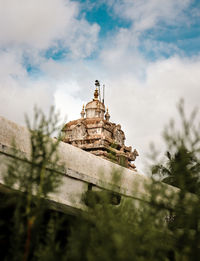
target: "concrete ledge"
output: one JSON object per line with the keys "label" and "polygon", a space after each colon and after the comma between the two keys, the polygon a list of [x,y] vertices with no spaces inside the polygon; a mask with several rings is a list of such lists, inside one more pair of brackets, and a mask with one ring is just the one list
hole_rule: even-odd
{"label": "concrete ledge", "polygon": [[[51,200],[55,202],[72,208],[84,210],[86,207],[82,199],[82,195],[88,190],[88,184],[91,184],[95,187],[114,191],[119,193],[123,196],[141,200],[150,196],[146,187],[152,183],[152,180],[136,172],[120,166],[109,161],[105,160],[71,145],[61,142],[58,149],[60,160],[58,163],[64,166],[61,172],[63,182],[59,189],[58,193],[51,195]],[[30,153],[30,135],[27,129],[16,124],[0,116],[0,163],[1,161],[0,170],[0,182],[3,186],[3,181],[2,176],[5,170],[5,159],[13,156],[12,152],[13,142],[15,142],[16,149],[21,153],[29,157]],[[117,171],[120,178],[120,183],[115,182],[114,176]],[[170,186],[164,185],[169,191],[176,192],[176,188]]]}

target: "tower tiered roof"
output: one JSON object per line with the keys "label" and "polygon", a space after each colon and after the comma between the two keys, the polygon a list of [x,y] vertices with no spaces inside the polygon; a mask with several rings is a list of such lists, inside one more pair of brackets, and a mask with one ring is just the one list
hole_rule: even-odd
{"label": "tower tiered roof", "polygon": [[[73,145],[91,153],[95,155],[114,162],[130,169],[135,170],[135,166],[133,162],[136,158],[138,156],[138,152],[136,150],[132,151],[132,147],[125,146],[125,134],[121,129],[121,125],[110,122],[110,115],[107,108],[105,111],[104,98],[102,102],[99,98],[99,91],[97,87],[94,92],[94,96],[93,100],[87,103],[85,107],[83,106],[81,113],[81,118],[73,121],[71,121],[65,124],[62,130],[62,141]],[[99,82],[97,80],[94,84],[98,87]]]}

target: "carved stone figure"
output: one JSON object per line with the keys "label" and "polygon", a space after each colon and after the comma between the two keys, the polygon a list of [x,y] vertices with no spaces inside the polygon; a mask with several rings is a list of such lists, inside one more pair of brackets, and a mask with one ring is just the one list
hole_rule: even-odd
{"label": "carved stone figure", "polygon": [[125,136],[123,130],[122,132],[121,127],[122,126],[118,125],[114,128],[113,135],[115,144],[116,143],[122,145],[120,146],[124,145]]}

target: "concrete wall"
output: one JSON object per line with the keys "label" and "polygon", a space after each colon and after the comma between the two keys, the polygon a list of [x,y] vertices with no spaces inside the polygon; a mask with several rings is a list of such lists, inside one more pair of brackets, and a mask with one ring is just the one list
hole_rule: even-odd
{"label": "concrete wall", "polygon": [[[146,186],[152,182],[152,180],[136,172],[123,167],[84,151],[71,145],[61,142],[58,151],[61,160],[57,163],[64,165],[64,169],[62,171],[62,177],[63,181],[57,194],[51,195],[52,205],[63,210],[72,211],[87,209],[82,199],[82,195],[88,190],[88,184],[92,184],[93,189],[106,189],[118,192],[124,197],[129,197],[140,200],[146,199],[150,196]],[[4,186],[2,176],[5,171],[5,159],[13,156],[11,150],[14,140],[16,148],[22,153],[26,153],[27,157],[30,153],[30,138],[28,130],[24,127],[22,127],[0,116],[0,181],[1,189],[4,189]],[[116,172],[117,172],[120,177],[120,184],[116,182],[113,178]],[[170,191],[176,191],[176,189],[169,186],[167,186]]]}

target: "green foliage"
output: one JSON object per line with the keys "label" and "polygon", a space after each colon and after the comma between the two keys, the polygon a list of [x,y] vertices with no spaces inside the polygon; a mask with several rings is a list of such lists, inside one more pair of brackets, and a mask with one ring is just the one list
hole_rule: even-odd
{"label": "green foliage", "polygon": [[124,199],[119,206],[113,205],[110,199],[110,193],[104,193],[101,194],[101,203],[99,200],[89,209],[88,213],[84,214],[72,229],[72,233],[68,245],[67,260],[73,261],[78,260],[85,261],[120,260],[118,261],[127,260],[168,260],[167,256],[171,248],[170,232],[167,228],[164,218],[160,218],[160,212],[143,202],[134,202],[130,199],[126,200]]}
{"label": "green foliage", "polygon": [[120,205],[113,205],[110,199],[110,193],[90,191],[87,196],[91,201],[87,200],[89,207],[89,212],[82,216],[79,221],[73,228],[71,236],[69,241],[67,255],[67,260],[87,260],[91,261],[95,260],[155,260],[170,260],[183,261],[200,260],[200,219],[199,198],[188,193],[189,191],[199,195],[199,131],[194,123],[195,117],[194,111],[189,121],[184,115],[183,102],[178,106],[182,121],[182,131],[176,131],[172,120],[169,128],[165,129],[164,136],[168,149],[168,163],[154,166],[153,173],[158,174],[167,182],[181,188],[181,190],[174,190],[157,181],[146,187],[146,192],[150,192],[151,198],[144,198],[144,202],[122,198]]}
{"label": "green foliage", "polygon": [[172,120],[167,128],[165,129],[163,137],[165,142],[167,146],[167,153],[166,151],[167,161],[162,164],[157,164],[153,166],[152,171],[153,174],[159,175],[162,181],[166,183],[177,187],[182,190],[197,194],[200,196],[200,131],[200,124],[197,125],[195,122],[196,116],[197,111],[195,109],[192,113],[189,119],[187,119],[184,109],[184,103],[185,102],[181,101],[178,106],[178,110],[180,115],[181,121],[181,131],[175,129],[175,122]]}
{"label": "green foliage", "polygon": [[[128,260],[141,261],[193,261],[200,260],[200,218],[199,197],[186,191],[194,192],[199,196],[199,133],[194,125],[194,113],[190,122],[186,121],[182,103],[178,108],[181,114],[183,127],[182,132],[177,132],[172,122],[164,135],[168,148],[168,163],[154,166],[153,171],[167,182],[181,188],[181,190],[175,189],[157,181],[152,181],[151,185],[146,186],[146,192],[149,197],[144,197],[142,201],[113,192],[114,188],[109,191],[89,185],[87,193],[82,197],[89,211],[72,216],[50,210],[46,200],[51,192],[55,192],[59,188],[60,180],[59,168],[57,167],[58,157],[56,151],[60,140],[53,141],[49,138],[56,131],[55,125],[57,118],[52,111],[48,120],[42,113],[37,110],[33,127],[27,120],[31,137],[30,156],[26,157],[15,152],[15,157],[8,163],[8,171],[5,175],[6,184],[17,191],[0,196],[0,229],[1,233],[0,240],[7,248],[3,256],[5,260],[19,260],[44,261],[48,260],[73,261],[108,261],[112,260],[121,261]],[[115,172],[113,183],[120,189],[122,173]],[[138,191],[134,183],[134,191]]]}
{"label": "green foliage", "polygon": [[[5,260],[29,260],[33,256],[41,241],[42,233],[46,233],[49,234],[49,228],[50,224],[49,222],[46,229],[42,228],[47,205],[45,201],[48,197],[50,193],[55,192],[60,183],[61,177],[59,173],[59,169],[56,165],[58,160],[57,149],[59,143],[59,139],[53,141],[50,137],[57,129],[58,116],[52,108],[48,118],[39,110],[35,108],[35,116],[33,126],[27,118],[27,124],[30,135],[30,148],[29,155],[19,153],[16,148],[12,151],[13,158],[9,159],[7,171],[4,176],[4,181],[7,186],[19,191],[11,193],[2,206],[12,206],[13,210],[11,220],[11,226],[9,230],[10,235],[9,240],[9,249]],[[12,204],[9,203],[13,200]]]}
{"label": "green foliage", "polygon": [[[169,201],[176,201],[173,210],[170,215],[169,229],[173,232],[173,236],[175,240],[174,251],[174,256],[175,260],[200,260],[200,211],[199,207],[200,185],[200,124],[196,123],[196,118],[197,110],[194,110],[191,114],[189,118],[186,117],[184,107],[184,102],[181,100],[178,106],[181,122],[181,129],[177,130],[175,127],[175,123],[172,119],[167,128],[165,128],[163,137],[167,148],[166,157],[167,155],[167,161],[152,166],[152,174],[160,177],[161,180],[166,183],[179,188],[181,190],[176,192],[176,200],[174,195],[168,198]],[[188,192],[194,193],[195,195],[188,194]]]}

